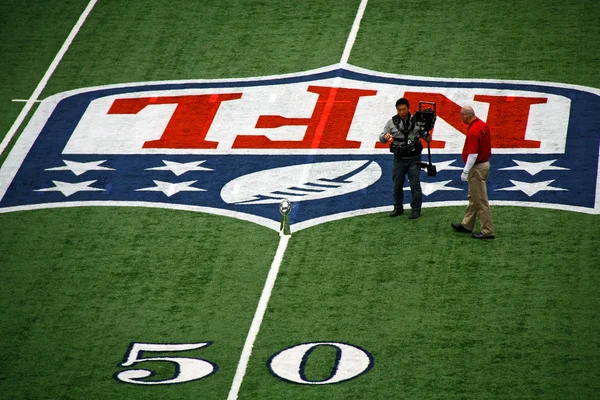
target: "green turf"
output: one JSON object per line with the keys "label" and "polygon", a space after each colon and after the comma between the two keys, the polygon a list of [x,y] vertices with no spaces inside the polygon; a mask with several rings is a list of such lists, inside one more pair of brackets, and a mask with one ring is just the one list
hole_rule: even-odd
{"label": "green turf", "polygon": [[[449,231],[449,222],[460,218],[463,208],[427,209],[418,221],[392,220],[381,214],[334,222],[293,234],[240,395],[244,399],[508,398],[593,399],[599,390],[598,253],[598,216],[547,210],[494,207],[498,240],[483,244]],[[0,326],[4,349],[0,358],[0,397],[13,398],[224,399],[229,388],[245,336],[277,242],[275,233],[248,223],[188,212],[119,208],[87,208],[0,214]],[[86,86],[134,81],[240,77],[302,71],[339,62],[359,1],[315,0],[302,2],[258,1],[138,1],[99,1],[41,97]],[[599,24],[598,2],[514,1],[463,2],[370,0],[349,62],[378,71],[433,76],[544,80],[598,86]],[[30,95],[88,1],[16,3],[0,4],[1,69],[8,72],[0,87],[0,136],[11,126],[22,104],[8,104],[8,99]],[[369,350],[376,357],[373,370],[355,380],[332,386],[308,387],[281,382],[267,372],[266,360],[280,350],[299,343],[326,340],[349,342]],[[130,341],[184,342],[214,340],[212,347],[186,353],[190,357],[203,357],[220,365],[219,373],[202,381],[163,388],[122,385],[112,379]],[[314,380],[328,375],[332,349],[318,349],[309,360],[306,373]],[[398,258],[389,256],[397,237],[415,240]],[[174,373],[172,367],[150,362],[162,378]],[[489,261],[479,262],[481,247],[490,254]],[[415,264],[406,263],[411,253],[420,261]]]}
{"label": "green turf", "polygon": [[[595,240],[600,217],[567,212],[509,207],[493,207],[497,231],[496,241],[478,241],[451,229],[450,222],[459,220],[464,208],[425,209],[421,218],[413,222],[403,217],[391,219],[385,214],[377,214],[329,223],[292,235],[242,392],[241,399],[392,399],[459,399],[463,398],[494,399],[595,399],[600,388],[600,321],[597,311],[600,307],[598,258],[600,254]],[[277,351],[302,342],[337,341],[357,345],[371,352],[375,359],[374,369],[357,379],[341,384],[316,387],[290,384],[272,378],[265,368],[266,360]],[[314,364],[322,364],[321,377],[330,370],[335,355],[329,354],[327,363],[319,355]],[[525,229],[526,226],[541,227],[544,231]]]}
{"label": "green turf", "polygon": [[26,103],[11,101],[15,99],[29,99],[42,78],[88,2],[87,0],[60,1],[56,0],[40,2],[25,2],[14,0],[5,0],[0,3],[0,68],[2,75],[0,82],[0,141],[2,141]]}
{"label": "green turf", "polygon": [[411,0],[400,2],[393,0],[370,0],[361,24],[361,28],[350,59],[352,64],[375,70],[412,75],[463,78],[518,79],[573,83],[600,88],[600,78],[597,73],[600,56],[600,2],[593,0],[566,1],[558,0],[531,0],[523,1],[471,0],[456,2],[432,0]]}
{"label": "green turf", "polygon": [[207,1],[201,3],[184,0],[154,1],[134,0],[126,3],[98,1],[92,17],[84,26],[46,91],[47,95],[72,88],[124,82],[257,76],[286,73],[321,67],[339,62],[359,4],[359,0],[336,0],[332,1],[312,0],[297,2],[239,0],[231,2]]}
{"label": "green turf", "polygon": [[[93,399],[105,398],[140,399],[225,398],[278,242],[277,232],[233,219],[195,213],[128,208],[120,211],[104,208],[82,208],[78,209],[46,210],[0,215],[1,234],[0,239],[0,336],[4,345],[0,360],[2,398]],[[171,355],[204,358],[220,365],[219,373],[207,379],[182,385],[149,388],[117,383],[111,375],[124,369],[117,366],[122,360],[128,345],[132,341],[164,343],[215,342],[209,348]],[[149,362],[139,366],[158,369],[159,373],[154,379],[169,379],[174,371],[170,364]]]}

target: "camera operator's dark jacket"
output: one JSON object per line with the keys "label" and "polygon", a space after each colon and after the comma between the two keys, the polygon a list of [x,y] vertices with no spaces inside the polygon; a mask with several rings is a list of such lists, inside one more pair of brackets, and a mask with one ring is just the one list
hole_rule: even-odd
{"label": "camera operator's dark jacket", "polygon": [[394,115],[386,124],[382,133],[380,134],[379,139],[381,143],[386,143],[385,134],[389,132],[393,137],[396,144],[401,146],[401,150],[394,153],[396,158],[412,158],[421,154],[423,147],[419,138],[423,136],[423,131],[421,126],[416,123],[415,116],[409,113],[406,119],[402,120],[398,115]]}

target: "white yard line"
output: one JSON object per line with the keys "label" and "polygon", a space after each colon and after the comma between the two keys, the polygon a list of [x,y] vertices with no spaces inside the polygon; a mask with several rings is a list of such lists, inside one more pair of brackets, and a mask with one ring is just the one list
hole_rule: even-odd
{"label": "white yard line", "polygon": [[368,0],[362,0],[349,35],[346,44],[340,63],[340,67],[343,68],[348,64],[348,60],[353,47],[354,43],[355,42],[362,18],[368,2]]}
{"label": "white yard line", "polygon": [[245,343],[242,352],[236,371],[232,385],[227,400],[236,400],[245,374],[255,341],[259,332],[279,270],[290,236],[282,235],[280,238],[279,244],[264,287]]}
{"label": "white yard line", "polygon": [[[282,261],[288,243],[291,236],[281,235],[278,247],[264,287],[248,334],[241,355],[227,400],[237,400],[238,396],[247,368],[254,344],[259,332]],[[368,0],[362,0],[346,43],[339,66],[343,68],[348,64],[348,60],[358,32],[360,25]]]}
{"label": "white yard line", "polygon": [[0,144],[0,155],[3,153],[14,136],[30,111],[33,106],[38,100],[39,97],[65,54],[85,21],[98,0],[91,0],[81,15],[57,54],[46,72],[29,99],[27,101],[17,118]]}

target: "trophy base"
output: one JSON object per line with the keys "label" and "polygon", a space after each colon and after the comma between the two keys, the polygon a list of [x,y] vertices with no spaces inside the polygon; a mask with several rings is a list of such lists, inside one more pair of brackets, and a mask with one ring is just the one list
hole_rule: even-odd
{"label": "trophy base", "polygon": [[291,230],[288,216],[286,215],[285,214],[282,218],[280,226],[280,236],[286,235],[287,236],[291,235]]}

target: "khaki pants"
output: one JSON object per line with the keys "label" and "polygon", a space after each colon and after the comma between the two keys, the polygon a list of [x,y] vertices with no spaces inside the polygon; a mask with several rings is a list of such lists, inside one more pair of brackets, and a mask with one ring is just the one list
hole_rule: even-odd
{"label": "khaki pants", "polygon": [[488,161],[474,165],[468,175],[468,205],[464,217],[461,224],[472,231],[475,224],[476,218],[479,218],[482,234],[488,236],[494,235],[494,229],[492,221],[492,217],[487,194],[487,180],[490,170],[490,163]]}

